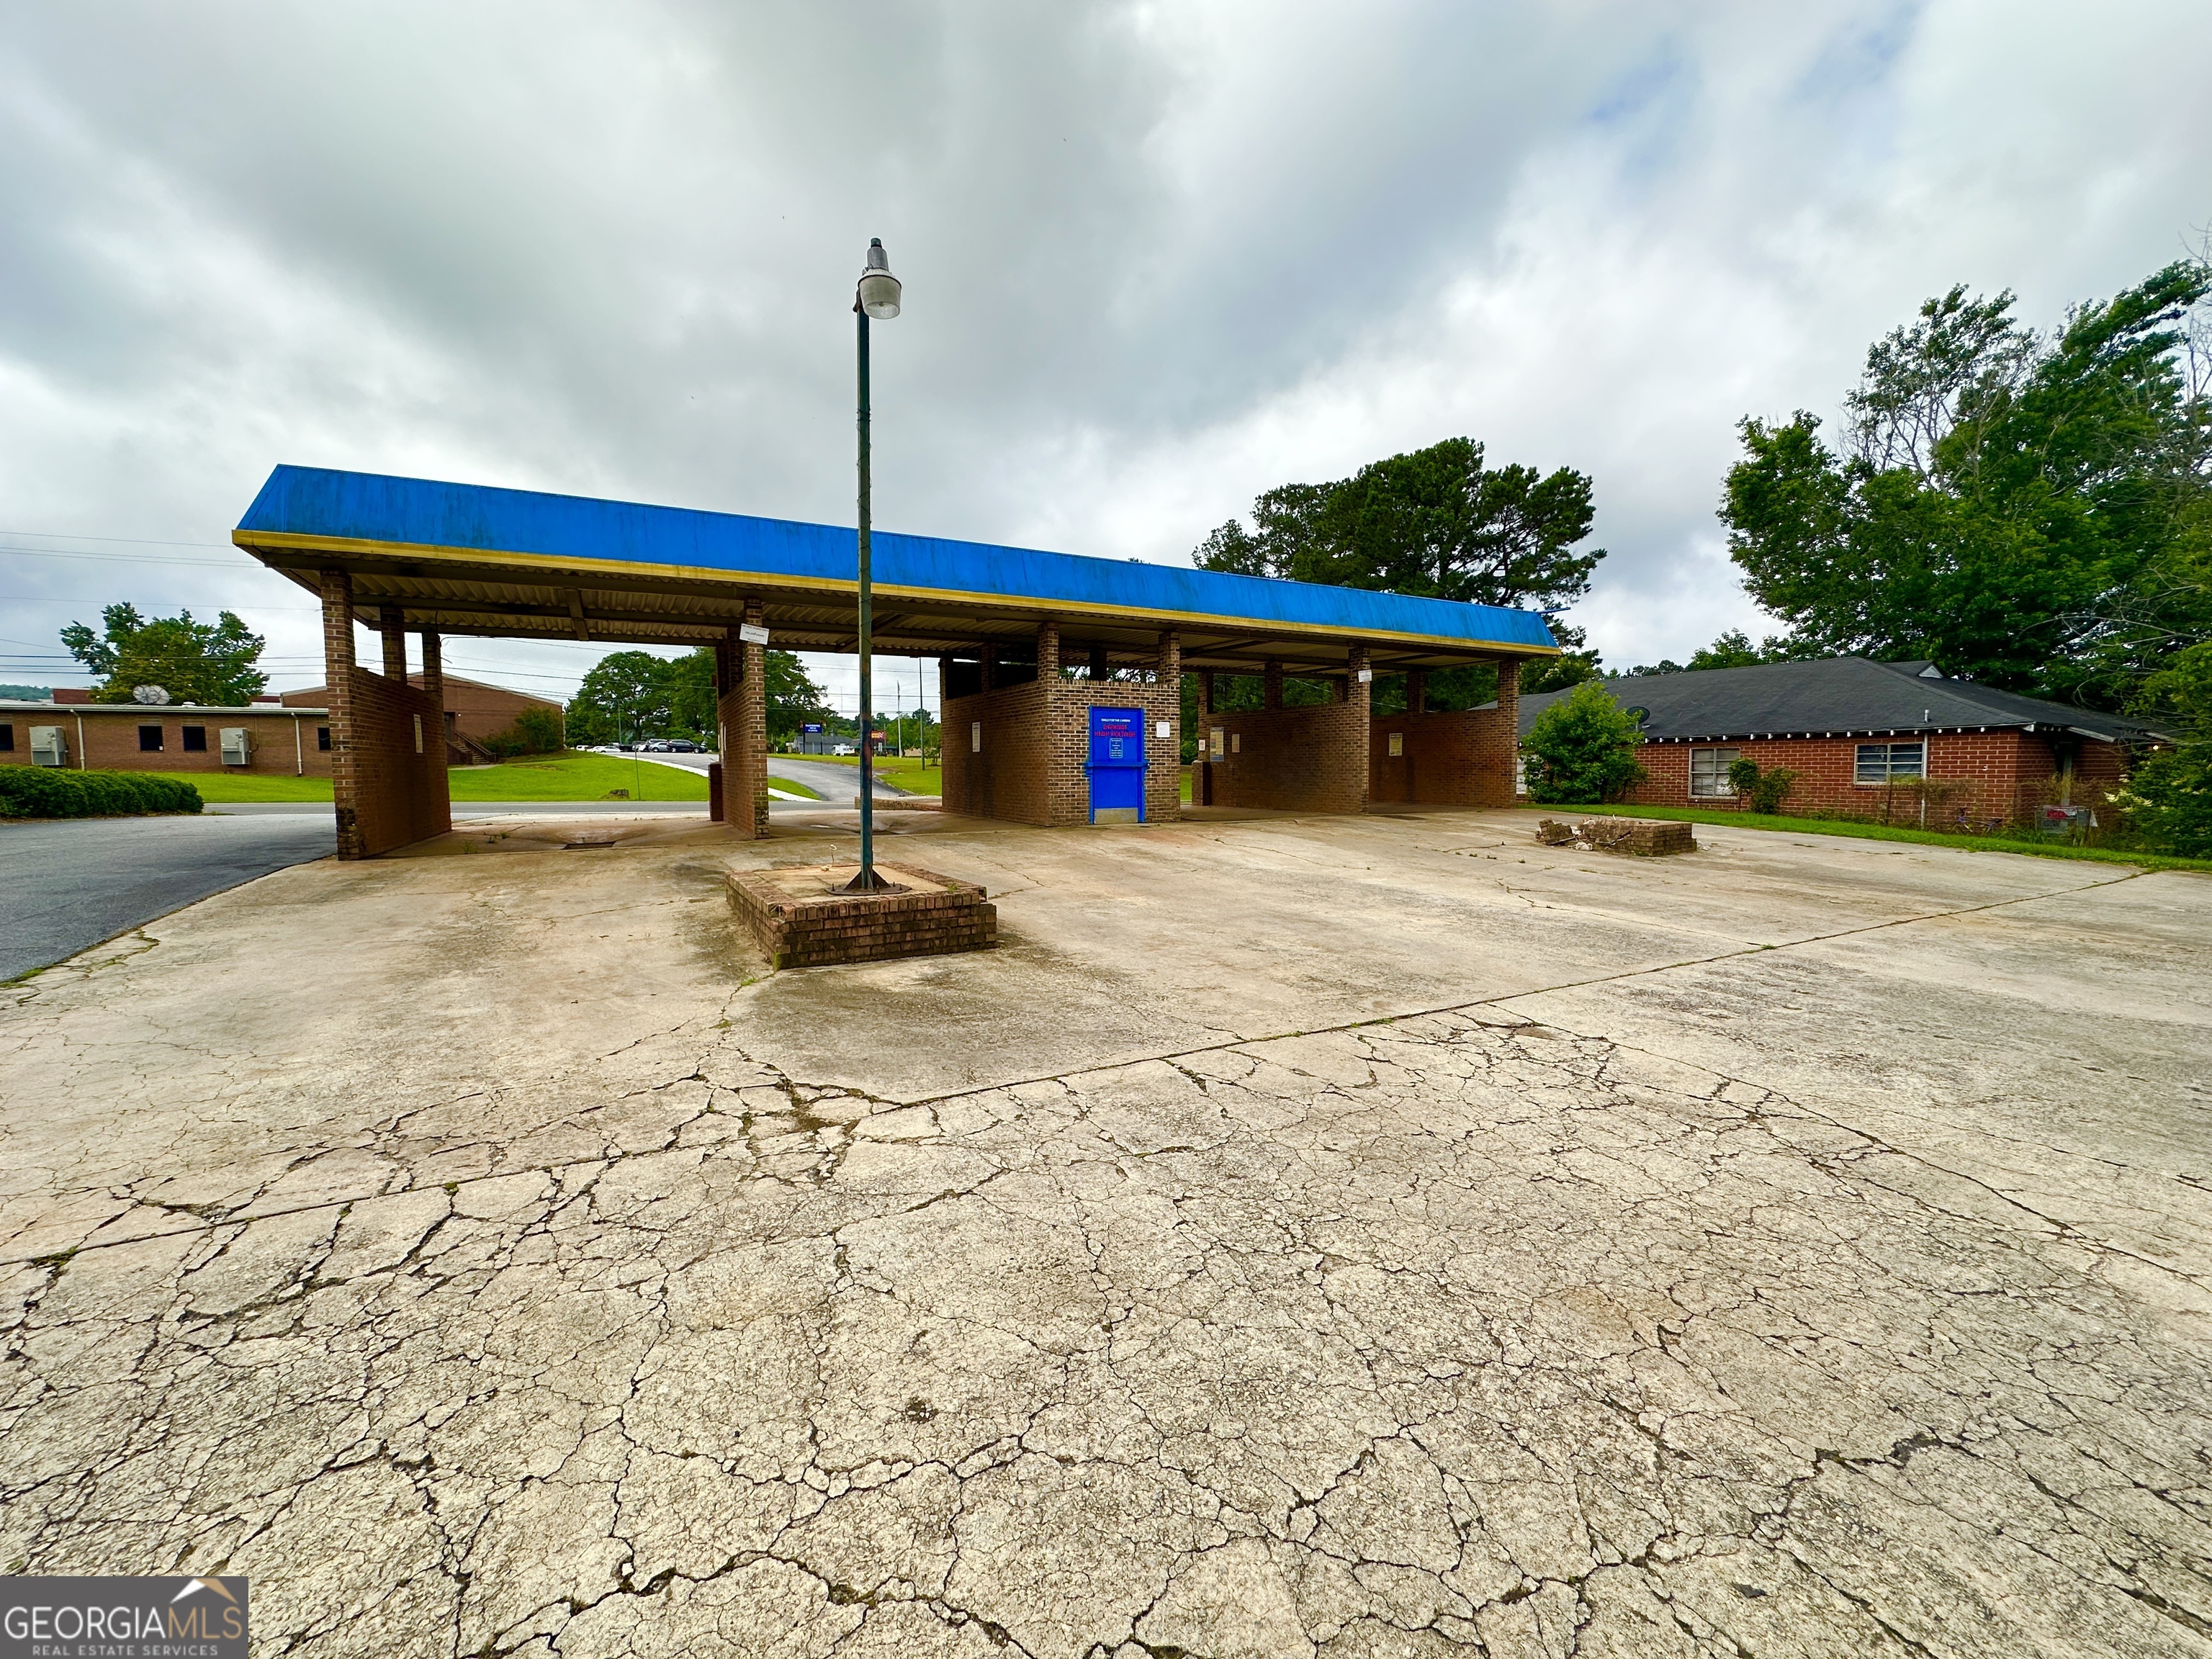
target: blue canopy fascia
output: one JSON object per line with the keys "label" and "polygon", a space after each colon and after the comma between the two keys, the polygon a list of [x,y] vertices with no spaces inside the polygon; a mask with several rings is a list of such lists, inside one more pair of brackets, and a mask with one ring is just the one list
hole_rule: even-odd
{"label": "blue canopy fascia", "polygon": [[[358,550],[396,556],[445,555],[513,567],[756,583],[769,587],[846,590],[855,587],[856,532],[849,527],[327,469],[276,466],[239,525],[233,539],[247,549]],[[872,538],[873,584],[884,597],[1019,605],[1029,609],[1237,628],[1265,628],[1535,655],[1558,650],[1541,615],[1515,609],[878,531]]]}

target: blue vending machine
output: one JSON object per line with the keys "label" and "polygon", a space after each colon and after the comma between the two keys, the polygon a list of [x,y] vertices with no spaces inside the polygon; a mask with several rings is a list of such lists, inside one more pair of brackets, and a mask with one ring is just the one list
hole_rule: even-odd
{"label": "blue vending machine", "polygon": [[1144,715],[1143,709],[1093,707],[1090,710],[1090,822],[1144,821],[1146,766]]}

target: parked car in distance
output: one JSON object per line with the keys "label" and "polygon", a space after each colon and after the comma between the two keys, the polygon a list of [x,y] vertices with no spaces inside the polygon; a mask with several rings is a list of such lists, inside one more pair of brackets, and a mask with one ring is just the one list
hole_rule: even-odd
{"label": "parked car in distance", "polygon": [[640,745],[641,751],[660,753],[669,752],[671,745],[667,739],[655,738],[646,741]]}
{"label": "parked car in distance", "polygon": [[671,740],[666,746],[670,752],[691,754],[699,752],[699,746],[692,740],[678,738]]}
{"label": "parked car in distance", "polygon": [[840,744],[832,746],[830,751],[832,756],[840,757],[852,757],[857,755],[857,749],[852,744]]}

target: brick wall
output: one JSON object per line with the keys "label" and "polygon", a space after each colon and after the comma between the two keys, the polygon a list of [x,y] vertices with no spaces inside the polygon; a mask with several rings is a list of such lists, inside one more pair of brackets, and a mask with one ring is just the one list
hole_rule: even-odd
{"label": "brick wall", "polygon": [[[1494,708],[1455,712],[1406,713],[1374,719],[1370,734],[1370,799],[1382,803],[1497,807],[1513,805],[1517,735],[1517,664],[1500,664],[1498,702]],[[1401,738],[1401,755],[1389,754],[1393,733]]]}
{"label": "brick wall", "polygon": [[[1173,822],[1180,814],[1181,693],[1178,676],[1176,682],[1061,679],[1053,690],[1053,733],[1048,781],[1051,823],[1087,823],[1090,817],[1089,738],[1090,711],[1093,707],[1140,709],[1143,714],[1146,762],[1145,817],[1147,822]],[[1158,735],[1162,721],[1167,722],[1168,737]]]}
{"label": "brick wall", "polygon": [[1146,742],[1146,817],[1148,822],[1171,822],[1180,814],[1181,684],[1179,653],[1172,635],[1164,641],[1159,671],[1144,679],[1094,681],[1062,676],[1056,629],[1040,629],[1036,678],[960,696],[946,696],[940,671],[940,703],[944,722],[942,793],[945,811],[1045,826],[1089,823],[1089,711],[1093,706],[1142,709]]}
{"label": "brick wall", "polygon": [[[1212,805],[1318,812],[1356,812],[1363,810],[1369,798],[1370,725],[1367,685],[1354,679],[1346,683],[1350,694],[1327,704],[1203,715],[1200,738],[1201,758],[1206,762],[1207,799]],[[1210,737],[1216,729],[1223,732],[1222,754],[1215,759]]]}
{"label": "brick wall", "polygon": [[340,856],[362,859],[447,832],[452,828],[445,748],[440,736],[441,711],[431,696],[416,688],[356,667],[348,675],[346,706],[349,718],[334,729],[334,779]]}
{"label": "brick wall", "polygon": [[[481,738],[506,732],[523,712],[537,708],[565,718],[561,703],[449,675],[441,676],[443,702],[449,731]],[[327,685],[285,692],[281,699],[285,706],[327,706],[331,699]],[[422,672],[410,673],[408,683],[420,689],[425,682]]]}
{"label": "brick wall", "polygon": [[1054,823],[1049,781],[1054,761],[1048,685],[1039,680],[939,701],[944,727],[942,794],[945,811],[1042,826]]}
{"label": "brick wall", "polygon": [[[1881,817],[1889,790],[1855,782],[1856,749],[1862,742],[1913,741],[1916,733],[1895,737],[1771,738],[1713,744],[1671,742],[1645,744],[1638,755],[1651,776],[1626,798],[1631,804],[1732,809],[1741,804],[1733,797],[1692,799],[1688,791],[1692,749],[1730,748],[1764,768],[1787,767],[1799,773],[1784,805],[1784,811],[1841,813]],[[2014,811],[2023,788],[2051,779],[2057,769],[2057,755],[2044,734],[2008,730],[1927,733],[1926,775],[1930,781],[1963,786],[1941,808],[1948,816],[1963,808],[1977,822]],[[2118,745],[2083,740],[2076,763],[2077,776],[2086,780],[2118,778],[2128,768],[2127,752]]]}
{"label": "brick wall", "polygon": [[[325,776],[331,773],[331,754],[319,748],[317,731],[327,722],[319,712],[297,718],[271,712],[95,705],[50,710],[10,710],[0,717],[15,726],[18,757],[27,757],[30,726],[58,725],[68,739],[70,767],[131,771]],[[249,732],[253,747],[246,766],[224,766],[222,751],[222,730],[242,726]],[[162,732],[162,748],[150,752],[139,747],[140,726],[159,726]],[[204,751],[184,748],[184,726],[200,726],[207,742]]]}

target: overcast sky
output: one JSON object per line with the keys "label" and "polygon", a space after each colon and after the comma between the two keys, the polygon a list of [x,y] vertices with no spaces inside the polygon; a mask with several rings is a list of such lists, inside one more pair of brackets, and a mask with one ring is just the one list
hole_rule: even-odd
{"label": "overcast sky", "polygon": [[[1871,340],[1953,283],[2014,290],[2039,325],[2179,256],[2212,218],[2212,5],[2172,3],[1458,3],[888,4],[114,4],[0,3],[0,680],[77,684],[54,630],[120,598],[152,611],[235,609],[265,634],[276,687],[320,680],[317,622],[304,595],[228,548],[227,535],[274,464],[289,461],[851,523],[852,283],[869,236],[881,235],[906,286],[906,313],[876,332],[876,522],[886,528],[1172,563],[1273,484],[1340,477],[1375,458],[1464,434],[1504,460],[1589,472],[1606,558],[1579,620],[1613,665],[1683,655],[1729,626],[1762,627],[1728,564],[1713,510],[1743,414],[1834,413]],[[563,696],[602,647],[456,641],[454,669]]]}

